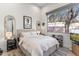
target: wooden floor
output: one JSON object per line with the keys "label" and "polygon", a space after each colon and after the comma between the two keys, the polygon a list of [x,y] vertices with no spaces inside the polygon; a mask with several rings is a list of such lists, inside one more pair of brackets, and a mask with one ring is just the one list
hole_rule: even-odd
{"label": "wooden floor", "polygon": [[24,56],[24,53],[18,48],[7,52],[3,52],[2,56]]}
{"label": "wooden floor", "polygon": [[[51,56],[75,56],[71,51],[65,48],[59,48],[59,49],[50,55]],[[23,52],[18,48],[13,50],[12,50],[8,52],[3,52],[2,56],[25,56]]]}

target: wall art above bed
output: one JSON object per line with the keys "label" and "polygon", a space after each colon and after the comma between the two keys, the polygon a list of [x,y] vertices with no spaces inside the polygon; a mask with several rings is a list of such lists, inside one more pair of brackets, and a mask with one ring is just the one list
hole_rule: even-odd
{"label": "wall art above bed", "polygon": [[32,29],[32,18],[29,16],[23,16],[23,28],[26,29]]}

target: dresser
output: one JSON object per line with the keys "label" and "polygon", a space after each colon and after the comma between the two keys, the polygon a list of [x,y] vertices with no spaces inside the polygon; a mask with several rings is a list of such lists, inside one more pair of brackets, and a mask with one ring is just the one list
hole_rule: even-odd
{"label": "dresser", "polygon": [[72,44],[72,51],[75,55],[79,56],[79,34],[77,33],[71,33],[70,40],[71,38]]}
{"label": "dresser", "polygon": [[79,56],[79,45],[75,44],[73,44],[72,47],[72,51],[75,55]]}

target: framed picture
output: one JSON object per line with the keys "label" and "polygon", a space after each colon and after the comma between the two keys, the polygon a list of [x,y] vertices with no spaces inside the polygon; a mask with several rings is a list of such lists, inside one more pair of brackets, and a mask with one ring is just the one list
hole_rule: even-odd
{"label": "framed picture", "polygon": [[28,16],[23,16],[23,28],[26,29],[31,29],[32,27],[32,18]]}

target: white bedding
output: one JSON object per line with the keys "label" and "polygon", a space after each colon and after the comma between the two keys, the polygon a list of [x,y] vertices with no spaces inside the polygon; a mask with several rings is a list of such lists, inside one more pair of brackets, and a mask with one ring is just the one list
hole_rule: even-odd
{"label": "white bedding", "polygon": [[38,44],[39,44],[42,50],[45,51],[46,51],[51,47],[57,44],[59,44],[57,40],[55,38],[47,36],[39,35],[38,36],[30,38],[31,40],[35,40],[37,43]]}
{"label": "white bedding", "polygon": [[21,40],[19,44],[21,44],[21,42],[23,42],[22,46],[30,52],[31,54],[36,56],[37,55],[43,55],[43,51],[46,51],[51,47],[55,45],[59,45],[58,41],[54,38],[52,37],[40,35],[35,35],[34,37],[34,35],[30,37],[29,37],[25,35],[23,36],[25,37],[20,38]]}

